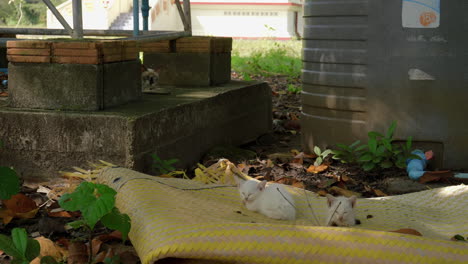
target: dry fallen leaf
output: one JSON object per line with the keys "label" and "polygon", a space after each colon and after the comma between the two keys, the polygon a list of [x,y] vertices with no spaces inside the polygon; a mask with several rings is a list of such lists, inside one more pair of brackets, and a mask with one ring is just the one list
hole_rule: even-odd
{"label": "dry fallen leaf", "polygon": [[21,193],[17,193],[19,194],[14,195],[8,200],[4,200],[2,201],[5,208],[10,210],[16,213],[26,213],[37,208],[37,207],[36,203],[32,199],[25,195]]}
{"label": "dry fallen leaf", "polygon": [[96,263],[100,263],[104,262],[104,259],[107,258],[111,258],[115,255],[112,248],[109,248],[105,251],[103,251],[99,253],[95,256],[94,261]]}
{"label": "dry fallen leaf", "polygon": [[325,197],[323,196],[327,196],[325,195],[329,193],[324,190],[320,190],[316,193],[319,195]]}
{"label": "dry fallen leaf", "polygon": [[48,212],[48,216],[53,217],[62,217],[69,218],[73,217],[73,212],[70,212],[62,210],[60,211],[50,211]]}
{"label": "dry fallen leaf", "polygon": [[305,186],[303,182],[301,181],[297,181],[293,183],[292,186],[295,187],[303,189],[305,189]]}
{"label": "dry fallen leaf", "polygon": [[302,153],[304,152],[300,152],[300,151],[296,149],[292,149],[289,151],[293,154],[292,155],[296,156],[301,154]]}
{"label": "dry fallen leaf", "polygon": [[87,263],[88,261],[88,250],[86,244],[82,242],[72,242],[69,246],[68,250],[69,254],[67,261],[68,264],[78,264]]}
{"label": "dry fallen leaf", "polygon": [[347,182],[351,180],[352,179],[347,176],[347,175],[344,175],[340,176],[340,181]]}
{"label": "dry fallen leaf", "polygon": [[0,218],[2,218],[4,224],[9,223],[14,217],[26,219],[29,218],[34,218],[39,208],[33,200],[27,196],[21,193],[17,193],[19,194],[14,195],[8,200],[2,200],[3,207],[0,211]]}
{"label": "dry fallen leaf", "polygon": [[307,170],[307,172],[312,173],[319,173],[326,170],[328,167],[328,165],[324,164],[322,164],[318,166],[311,165]]}
{"label": "dry fallen leaf", "polygon": [[336,187],[338,186],[334,186],[330,188],[329,192],[335,195],[335,196],[340,195],[347,197],[349,197],[353,196],[353,195],[357,197],[361,197],[361,194],[348,190],[342,188]]}
{"label": "dry fallen leaf", "polygon": [[392,232],[406,234],[420,236],[422,236],[422,234],[416,230],[414,229],[405,228],[403,229],[396,230],[392,231],[389,232]]}
{"label": "dry fallen leaf", "polygon": [[388,196],[387,194],[382,191],[378,189],[373,189],[374,194],[379,197]]}
{"label": "dry fallen leaf", "polygon": [[322,189],[327,188],[336,183],[338,181],[334,178],[330,178],[332,179],[321,180],[317,187]]}
{"label": "dry fallen leaf", "polygon": [[121,263],[124,264],[134,264],[141,263],[139,258],[134,251],[126,251],[119,254]]}
{"label": "dry fallen leaf", "polygon": [[298,181],[297,179],[288,177],[284,177],[274,181],[277,183],[286,184],[284,185],[289,185],[300,188],[305,188],[304,183],[303,185],[302,181]]}
{"label": "dry fallen leaf", "polygon": [[[68,254],[67,250],[64,249],[59,246],[49,239],[44,237],[39,237],[34,239],[39,242],[40,246],[40,255],[43,256],[50,256],[52,257],[58,262],[65,260]],[[31,263],[32,264],[37,264],[41,263],[39,258],[35,258]]]}
{"label": "dry fallen leaf", "polygon": [[113,240],[122,240],[122,235],[120,231],[115,230],[115,231],[112,232],[108,234],[103,234],[96,237],[95,239],[98,239],[104,242],[107,242]]}
{"label": "dry fallen leaf", "polygon": [[452,178],[454,174],[450,171],[446,170],[444,171],[429,171],[424,173],[422,177],[419,178],[418,182],[421,183],[433,182],[438,181],[444,178]]}
{"label": "dry fallen leaf", "polygon": [[267,155],[267,156],[269,160],[276,161],[280,163],[288,163],[292,160],[294,156],[290,153],[274,153]]}

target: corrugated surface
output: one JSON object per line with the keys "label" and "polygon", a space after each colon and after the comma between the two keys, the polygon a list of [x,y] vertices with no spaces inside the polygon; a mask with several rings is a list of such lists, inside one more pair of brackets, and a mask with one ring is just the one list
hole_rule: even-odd
{"label": "corrugated surface", "polygon": [[[468,169],[468,132],[466,124],[468,89],[468,51],[468,18],[468,0],[440,1],[440,22],[437,27],[405,28],[403,20],[413,19],[422,21],[419,13],[403,12],[403,0],[345,0],[305,0],[304,10],[303,71],[302,115],[303,141],[305,149],[311,151],[314,146],[329,147],[337,143],[349,144],[357,140],[366,141],[368,131],[385,132],[394,120],[398,125],[394,138],[404,142],[410,135],[414,142],[413,147],[428,150],[428,146],[436,144],[442,147],[434,149],[436,167],[455,169]],[[437,1],[427,1],[435,6],[433,10],[438,10]],[[421,1],[411,1],[411,4],[425,4]]]}
{"label": "corrugated surface", "polygon": [[368,12],[368,1],[317,1],[307,0],[304,6],[303,68],[302,75],[303,88],[302,97],[303,110],[302,114],[303,140],[307,149],[311,150],[316,144],[324,148],[331,142],[349,142],[353,139],[353,135],[350,131],[360,134],[364,133],[366,120],[366,89],[368,85],[367,66]]}
{"label": "corrugated surface", "polygon": [[[118,191],[116,202],[118,208],[131,217],[132,227],[129,236],[143,263],[148,264],[158,260],[171,257],[200,260],[210,260],[225,263],[440,263],[468,263],[468,244],[448,240],[455,234],[468,236],[468,211],[465,207],[468,196],[468,187],[461,185],[398,196],[369,199],[358,199],[357,217],[363,223],[355,228],[344,228],[317,226],[314,220],[310,206],[322,226],[326,215],[326,199],[313,193],[292,187],[288,189],[294,198],[297,209],[297,221],[283,221],[270,219],[254,212],[249,211],[241,205],[238,192],[235,187],[223,185],[207,185],[191,180],[160,178],[117,167],[104,169],[98,178],[102,182],[107,183]],[[378,231],[379,230],[395,230],[402,228],[413,228],[422,233],[423,237]],[[180,260],[173,263],[185,263]]]}

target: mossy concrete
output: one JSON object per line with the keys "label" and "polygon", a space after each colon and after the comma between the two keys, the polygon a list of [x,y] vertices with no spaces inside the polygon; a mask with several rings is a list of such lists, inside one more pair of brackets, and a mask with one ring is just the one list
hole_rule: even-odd
{"label": "mossy concrete", "polygon": [[217,85],[229,82],[231,77],[231,52],[226,52],[224,53],[144,53],[144,63],[148,68],[160,69],[159,78],[158,83],[162,85],[189,86],[204,86]]}
{"label": "mossy concrete", "polygon": [[225,144],[236,145],[246,143],[271,130],[271,91],[266,83],[250,82],[232,82],[225,85],[207,88],[173,88],[170,95],[144,94],[141,100],[101,111],[56,111],[13,108],[0,104],[0,139],[4,144],[4,148],[0,149],[0,166],[13,166],[25,178],[43,179],[57,176],[60,170],[70,170],[72,166],[87,167],[87,161],[103,160],[143,172],[150,172],[152,161],[151,154],[155,153],[162,159],[176,158],[181,161],[176,167],[187,168],[195,163],[213,146]]}
{"label": "mossy concrete", "polygon": [[139,99],[141,95],[141,73],[139,60],[117,62],[95,65],[81,64],[34,63],[9,63],[9,89],[12,107],[57,110],[85,110],[92,111],[104,109]]}

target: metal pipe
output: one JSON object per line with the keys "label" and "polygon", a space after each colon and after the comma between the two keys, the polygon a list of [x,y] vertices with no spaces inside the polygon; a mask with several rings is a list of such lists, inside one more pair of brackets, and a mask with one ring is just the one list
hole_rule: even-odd
{"label": "metal pipe", "polygon": [[42,0],[57,19],[60,22],[67,32],[66,36],[67,35],[68,35],[72,36],[73,32],[73,30],[69,24],[67,22],[56,8],[50,1],[51,0]]}
{"label": "metal pipe", "polygon": [[185,17],[187,21],[188,25],[188,30],[186,31],[190,32],[190,36],[192,34],[192,30],[191,15],[190,4],[190,0],[184,0],[183,2]]}
{"label": "metal pipe", "polygon": [[72,38],[76,38],[79,39],[83,38],[83,30],[82,11],[82,1],[80,0],[72,0],[73,18],[73,33]]}
{"label": "metal pipe", "polygon": [[148,30],[148,20],[150,7],[149,6],[149,1],[147,0],[142,0],[142,7],[141,7],[143,22],[143,30],[146,31]]}
{"label": "metal pipe", "polygon": [[170,32],[158,34],[145,35],[141,35],[136,37],[132,37],[121,39],[124,40],[137,40],[140,42],[144,42],[158,40],[166,40],[175,39],[181,37],[186,37],[191,35],[189,32],[181,31],[177,32]]}
{"label": "metal pipe", "polygon": [[[57,29],[35,28],[4,28],[0,27],[0,34],[8,34],[31,35],[69,35],[68,31],[64,29]],[[133,32],[132,30],[110,30],[88,29],[83,30],[85,35],[90,36],[115,36],[119,37],[119,36],[123,37],[132,36]],[[144,32],[141,32],[141,35],[145,35],[164,34],[168,32],[175,32],[173,31],[148,31]]]}
{"label": "metal pipe", "polygon": [[139,35],[139,0],[133,0],[133,36],[136,37]]}
{"label": "metal pipe", "polygon": [[187,22],[187,20],[185,16],[184,12],[180,3],[180,0],[175,0],[175,3],[180,17],[184,27],[184,31],[189,31],[189,26]]}

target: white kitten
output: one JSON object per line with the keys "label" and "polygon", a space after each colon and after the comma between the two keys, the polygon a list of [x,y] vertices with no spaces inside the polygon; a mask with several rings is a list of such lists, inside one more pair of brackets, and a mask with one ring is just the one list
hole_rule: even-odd
{"label": "white kitten", "polygon": [[351,226],[356,224],[355,213],[354,208],[356,204],[356,196],[352,196],[348,198],[342,196],[338,197],[335,197],[327,193],[328,213],[327,219],[326,221],[326,225],[333,226]]}
{"label": "white kitten", "polygon": [[143,91],[147,90],[151,90],[155,89],[158,83],[159,79],[159,70],[154,70],[150,68],[148,68],[142,65],[142,72],[141,76],[142,88]]}
{"label": "white kitten", "polygon": [[255,179],[240,182],[238,186],[241,199],[247,209],[258,212],[274,219],[289,220],[294,220],[296,212],[294,205],[294,200],[290,194],[283,185],[274,183],[268,185],[266,181],[259,181]]}

